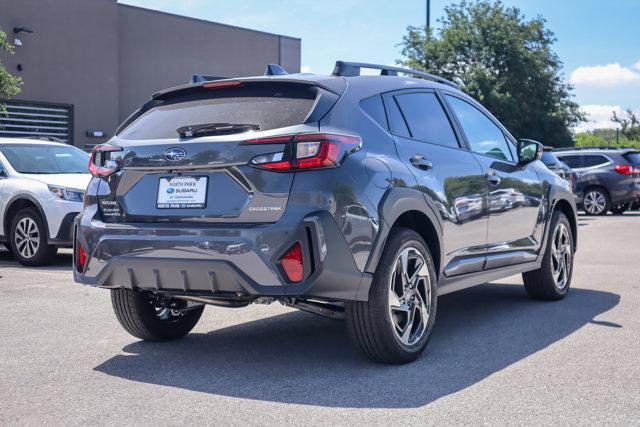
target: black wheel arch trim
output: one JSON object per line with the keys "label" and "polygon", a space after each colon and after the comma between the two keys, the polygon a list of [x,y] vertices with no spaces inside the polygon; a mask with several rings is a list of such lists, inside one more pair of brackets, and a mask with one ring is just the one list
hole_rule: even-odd
{"label": "black wheel arch trim", "polygon": [[380,228],[373,243],[370,255],[365,266],[365,273],[374,273],[382,254],[386,241],[393,226],[400,216],[411,211],[417,211],[427,216],[436,232],[438,240],[439,254],[431,254],[443,260],[442,224],[441,220],[437,214],[437,208],[425,198],[422,192],[413,189],[393,187],[388,190],[382,198],[378,210],[382,221],[380,221]]}
{"label": "black wheel arch trim", "polygon": [[14,203],[19,200],[27,200],[35,205],[37,209],[45,228],[45,234],[47,238],[47,241],[51,240],[51,237],[49,233],[49,227],[47,219],[43,209],[41,205],[37,199],[30,195],[26,194],[18,194],[11,198],[7,204],[4,212],[3,221],[4,222],[2,225],[4,234],[7,238],[9,234],[10,221],[8,221],[7,214]]}

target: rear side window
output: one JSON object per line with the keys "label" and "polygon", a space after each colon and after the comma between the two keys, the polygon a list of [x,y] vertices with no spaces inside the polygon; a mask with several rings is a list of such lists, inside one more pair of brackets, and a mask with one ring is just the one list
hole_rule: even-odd
{"label": "rear side window", "polygon": [[396,101],[394,97],[384,97],[384,103],[387,114],[389,127],[389,131],[394,135],[402,137],[409,138],[410,134],[406,124],[403,118]]}
{"label": "rear side window", "polygon": [[119,133],[120,138],[137,140],[144,139],[161,139],[174,138],[178,136],[176,129],[183,126],[198,124],[220,123],[257,125],[261,131],[301,124],[307,116],[313,106],[316,96],[312,87],[302,85],[265,83],[250,83],[240,87],[209,89],[203,88],[165,100],[159,101],[157,105],[142,114]]}
{"label": "rear side window", "polygon": [[630,163],[635,166],[640,166],[640,152],[629,152],[624,154],[623,153],[623,157]]}
{"label": "rear side window", "polygon": [[395,97],[406,121],[413,139],[445,146],[454,147],[459,147],[458,143],[449,120],[446,115],[440,102],[434,93],[421,92],[411,93],[398,95]]}
{"label": "rear side window", "polygon": [[361,107],[365,112],[368,115],[382,127],[385,129],[388,129],[388,125],[385,111],[381,95],[377,95],[365,99],[360,102]]}
{"label": "rear side window", "polygon": [[583,161],[583,166],[581,167],[593,167],[600,166],[606,164],[610,162],[610,160],[604,156],[598,155],[584,155],[583,158],[582,163]]}
{"label": "rear side window", "polygon": [[514,161],[513,156],[510,150],[505,136],[500,128],[482,112],[474,106],[467,102],[456,97],[447,95],[447,99],[450,104],[464,131],[472,151],[484,155],[510,161]]}

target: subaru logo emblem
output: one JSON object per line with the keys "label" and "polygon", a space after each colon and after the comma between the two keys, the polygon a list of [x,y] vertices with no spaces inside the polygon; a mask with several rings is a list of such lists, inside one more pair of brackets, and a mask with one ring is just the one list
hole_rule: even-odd
{"label": "subaru logo emblem", "polygon": [[170,161],[179,161],[183,160],[186,156],[186,151],[181,148],[175,147],[169,149],[165,151],[164,155],[165,159],[166,159]]}

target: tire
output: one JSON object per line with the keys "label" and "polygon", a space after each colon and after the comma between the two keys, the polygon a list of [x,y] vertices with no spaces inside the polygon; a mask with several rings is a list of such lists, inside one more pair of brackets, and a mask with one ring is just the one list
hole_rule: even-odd
{"label": "tire", "polygon": [[[111,294],[112,306],[117,319],[123,328],[133,336],[148,341],[169,341],[181,338],[190,332],[198,322],[204,310],[204,306],[198,306],[193,308],[181,310],[157,309],[152,300],[142,292],[128,289],[112,289]],[[165,314],[169,314],[165,319],[161,318]]]}
{"label": "tire", "polygon": [[40,266],[45,265],[51,262],[57,253],[57,247],[48,244],[47,239],[46,227],[38,211],[32,208],[25,208],[18,212],[11,222],[9,233],[9,243],[11,247],[11,252],[21,265],[26,266]]}
{"label": "tire", "polygon": [[585,211],[588,215],[605,215],[611,208],[611,203],[610,198],[607,192],[603,188],[595,187],[591,188],[585,193],[583,201],[583,207]]}
{"label": "tire", "polygon": [[[437,276],[432,257],[427,246],[421,236],[411,229],[397,228],[391,232],[373,278],[369,294],[369,302],[348,302],[345,307],[347,326],[350,337],[366,356],[376,362],[391,364],[404,364],[415,360],[424,350],[428,342],[435,320],[437,301]],[[400,276],[395,272],[405,264],[410,275],[415,272],[416,279],[410,288],[405,291]],[[394,310],[389,303],[394,301],[392,294],[392,284],[395,296]],[[409,326],[409,316],[413,313],[414,322]],[[407,255],[407,263],[402,263],[402,256]],[[422,262],[423,267],[417,268],[418,262]],[[420,324],[415,323],[416,318],[420,318]]]}
{"label": "tire", "polygon": [[[573,235],[569,221],[562,212],[554,211],[552,218],[549,236],[541,268],[523,274],[523,280],[526,291],[531,298],[543,300],[559,300],[565,297],[569,291],[572,277],[575,247]],[[557,248],[563,248],[558,254]],[[562,259],[562,264],[559,263],[558,259]],[[566,269],[561,268],[561,265],[566,267]]]}
{"label": "tire", "polygon": [[623,203],[621,204],[611,208],[611,212],[615,215],[621,215],[628,210],[630,210],[631,204],[629,203]]}

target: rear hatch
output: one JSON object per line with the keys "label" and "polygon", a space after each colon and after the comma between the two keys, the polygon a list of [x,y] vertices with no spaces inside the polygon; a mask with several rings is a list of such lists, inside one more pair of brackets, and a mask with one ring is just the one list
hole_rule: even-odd
{"label": "rear hatch", "polygon": [[103,219],[108,222],[222,222],[249,223],[276,222],[286,207],[294,174],[256,168],[249,166],[252,159],[283,152],[287,146],[286,141],[263,144],[247,144],[250,140],[318,131],[318,119],[328,111],[338,99],[338,95],[311,83],[265,80],[254,81],[222,81],[184,87],[157,95],[124,123],[109,144],[121,150],[101,154],[109,157],[100,164],[117,165],[117,172],[106,175],[99,189],[99,202]]}

